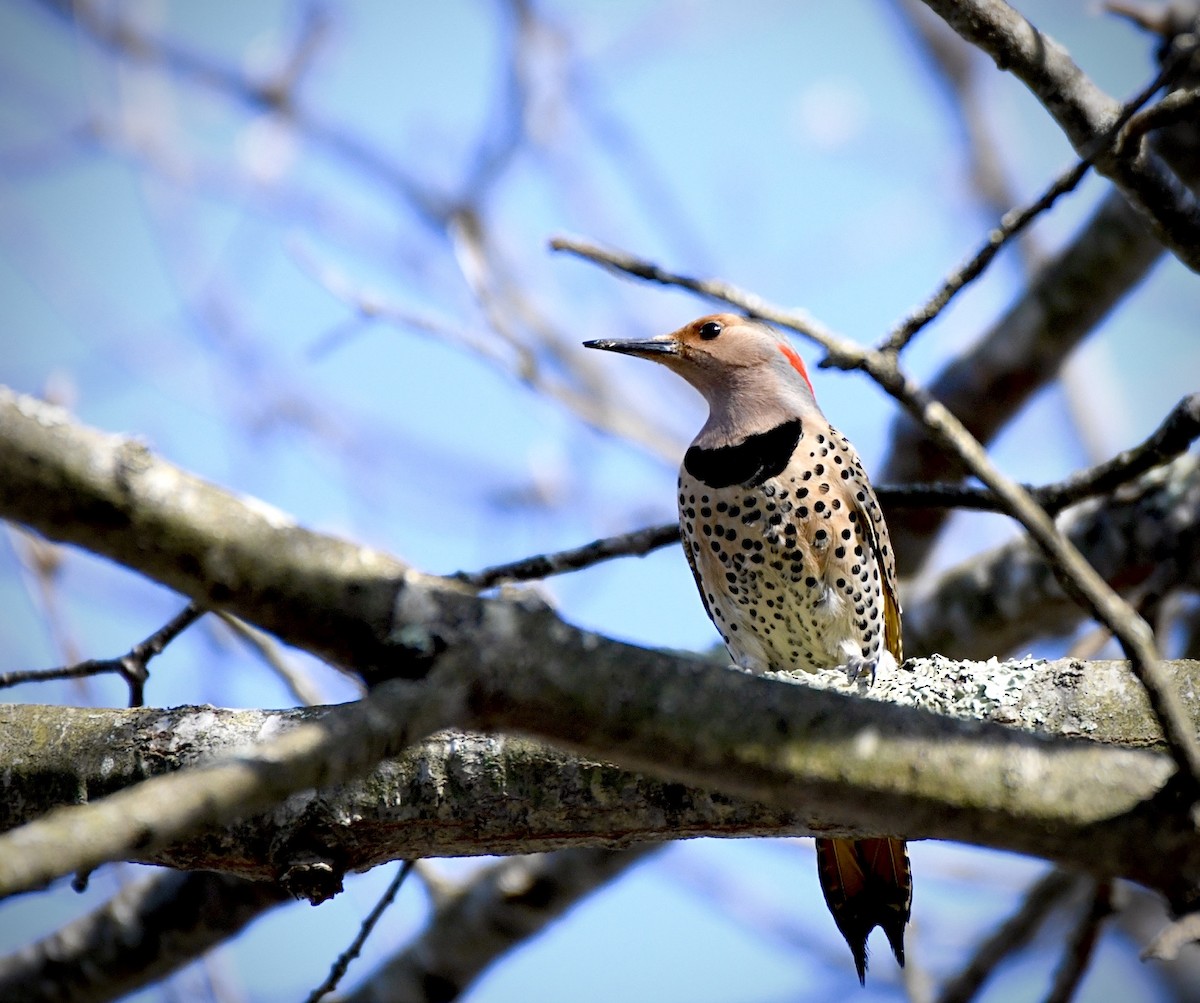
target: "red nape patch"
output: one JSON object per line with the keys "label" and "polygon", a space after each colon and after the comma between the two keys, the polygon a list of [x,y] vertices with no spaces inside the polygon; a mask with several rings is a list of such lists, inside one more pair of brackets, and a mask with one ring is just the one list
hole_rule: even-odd
{"label": "red nape patch", "polygon": [[815,394],[804,363],[796,351],[786,344],[778,344],[779,349],[795,369],[799,372],[815,398]]}

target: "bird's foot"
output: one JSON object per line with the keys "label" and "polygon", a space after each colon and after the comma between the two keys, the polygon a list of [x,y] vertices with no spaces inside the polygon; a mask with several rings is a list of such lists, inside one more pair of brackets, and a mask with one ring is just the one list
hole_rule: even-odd
{"label": "bird's foot", "polygon": [[877,670],[877,662],[855,654],[846,660],[845,668],[849,682],[860,682],[870,685],[874,683]]}

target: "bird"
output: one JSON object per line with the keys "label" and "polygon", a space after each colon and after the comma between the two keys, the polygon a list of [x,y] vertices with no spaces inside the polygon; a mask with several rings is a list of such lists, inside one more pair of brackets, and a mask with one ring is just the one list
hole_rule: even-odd
{"label": "bird", "polygon": [[[870,684],[879,670],[892,671],[903,657],[895,559],[880,506],[854,446],[829,423],[818,405],[805,363],[786,337],[764,322],[726,312],[699,318],[669,334],[646,339],[586,341],[584,347],[649,359],[665,366],[697,389],[709,405],[708,418],[684,455],[677,480],[681,541],[705,608],[736,665],[753,673],[807,671],[843,667],[851,678]],[[881,837],[868,839],[816,838],[818,876],[829,911],[852,953],[860,983],[865,984],[868,935],[881,926],[899,965],[904,966],[904,931],[911,915],[912,879],[906,844],[901,838]]]}

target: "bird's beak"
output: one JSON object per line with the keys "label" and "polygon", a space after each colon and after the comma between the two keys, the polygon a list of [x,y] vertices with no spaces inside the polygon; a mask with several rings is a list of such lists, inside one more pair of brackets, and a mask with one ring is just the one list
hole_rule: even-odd
{"label": "bird's beak", "polygon": [[680,356],[680,342],[672,335],[665,335],[656,338],[643,340],[620,340],[602,339],[583,342],[584,347],[609,351],[654,359],[664,356]]}

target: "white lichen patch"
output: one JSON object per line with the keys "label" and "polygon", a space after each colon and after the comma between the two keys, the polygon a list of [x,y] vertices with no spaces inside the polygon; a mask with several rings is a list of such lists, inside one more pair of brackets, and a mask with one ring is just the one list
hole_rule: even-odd
{"label": "white lichen patch", "polygon": [[1046,672],[1044,660],[1031,658],[1002,662],[994,658],[987,661],[954,661],[936,655],[922,659],[913,659],[898,667],[883,663],[873,684],[867,679],[851,681],[842,669],[823,670],[802,675],[771,673],[773,677],[887,702],[919,707],[954,716],[979,720],[1012,721],[1028,717],[1018,712],[1031,681]]}
{"label": "white lichen patch", "polygon": [[176,716],[172,722],[166,746],[168,751],[175,752],[182,748],[211,744],[211,737],[217,730],[218,720],[216,710],[210,707],[197,707],[190,713]]}

